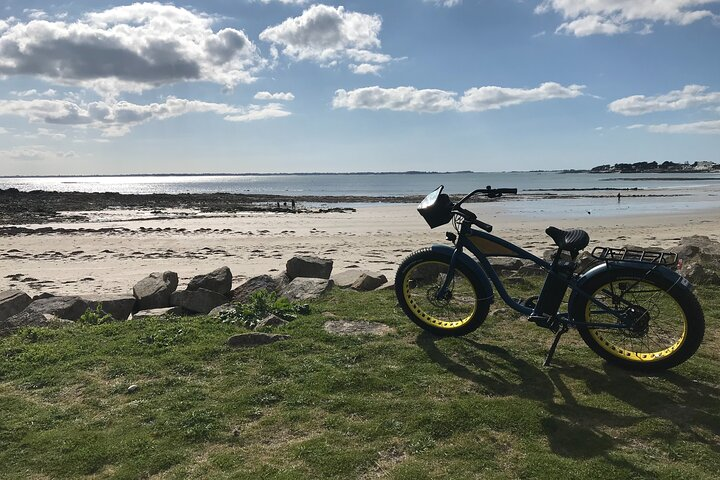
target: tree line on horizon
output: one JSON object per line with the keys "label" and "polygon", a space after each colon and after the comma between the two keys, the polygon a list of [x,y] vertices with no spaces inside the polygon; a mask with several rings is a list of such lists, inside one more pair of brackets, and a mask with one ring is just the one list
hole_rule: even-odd
{"label": "tree line on horizon", "polygon": [[678,163],[670,161],[660,163],[654,161],[650,162],[622,163],[617,163],[613,165],[607,164],[594,167],[589,171],[592,173],[655,173],[678,172],[713,172],[720,171],[720,164],[708,161],[702,161]]}

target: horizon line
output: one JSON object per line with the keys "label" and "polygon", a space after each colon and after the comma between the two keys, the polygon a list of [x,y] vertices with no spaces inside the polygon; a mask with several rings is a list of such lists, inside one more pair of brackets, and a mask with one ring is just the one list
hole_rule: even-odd
{"label": "horizon line", "polygon": [[581,173],[590,171],[587,169],[552,169],[548,170],[521,170],[499,171],[474,171],[470,170],[448,171],[422,171],[418,170],[398,171],[367,171],[345,172],[256,172],[234,173],[224,172],[214,173],[210,172],[194,173],[131,173],[109,174],[60,174],[38,175],[0,175],[0,178],[88,178],[97,177],[101,178],[116,177],[179,177],[202,176],[272,176],[295,175],[299,176],[322,175],[416,175],[428,175],[432,174],[441,175],[453,174],[514,173],[529,173],[576,172]]}

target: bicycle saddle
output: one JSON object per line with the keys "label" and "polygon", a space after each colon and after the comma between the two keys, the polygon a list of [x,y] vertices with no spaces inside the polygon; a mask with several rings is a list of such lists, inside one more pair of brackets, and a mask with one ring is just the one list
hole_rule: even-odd
{"label": "bicycle saddle", "polygon": [[545,231],[553,240],[557,246],[561,249],[576,253],[586,247],[589,243],[589,235],[585,231],[580,229],[566,230],[562,230],[556,227],[550,226]]}

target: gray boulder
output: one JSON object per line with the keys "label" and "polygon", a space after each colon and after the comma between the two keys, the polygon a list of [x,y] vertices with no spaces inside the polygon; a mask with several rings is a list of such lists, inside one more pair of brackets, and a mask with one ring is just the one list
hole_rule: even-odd
{"label": "gray boulder", "polygon": [[133,288],[133,294],[137,301],[135,308],[138,310],[143,310],[166,307],[170,306],[170,296],[176,290],[178,283],[178,276],[176,272],[167,271],[162,273],[158,272],[152,273],[147,277],[138,282]]}
{"label": "gray boulder", "polygon": [[209,290],[224,295],[226,295],[230,293],[232,289],[232,274],[230,270],[227,266],[224,266],[204,275],[199,275],[192,278],[188,285],[187,290],[193,291],[201,289]]}
{"label": "gray boulder", "polygon": [[489,260],[493,268],[498,274],[505,273],[514,273],[518,270],[523,266],[523,262],[521,259],[512,257],[491,257]]}
{"label": "gray boulder", "polygon": [[361,269],[356,268],[354,269],[349,269],[333,275],[332,278],[335,286],[339,288],[349,288],[359,279],[361,275],[366,274],[370,274],[371,272]]}
{"label": "gray boulder", "polygon": [[127,320],[132,312],[133,312],[136,301],[135,296],[123,295],[109,295],[107,296],[93,296],[83,297],[83,299],[91,310],[95,310],[99,304],[101,305],[101,309],[106,313],[111,315],[114,319],[122,321]]}
{"label": "gray boulder", "polygon": [[17,290],[8,290],[6,291],[0,292],[0,321],[6,320],[10,317],[24,310],[29,305],[32,303],[32,299],[24,292]]}
{"label": "gray boulder", "polygon": [[677,253],[680,258],[684,261],[699,262],[707,266],[707,264],[714,264],[716,265],[720,263],[720,242],[713,240],[706,236],[696,235],[681,238],[678,246],[670,249],[671,252]]}
{"label": "gray boulder", "polygon": [[214,308],[207,315],[214,318],[219,318],[223,313],[228,312],[233,312],[235,309],[235,305],[231,303],[227,303]]}
{"label": "gray boulder", "polygon": [[351,288],[358,291],[370,291],[375,289],[386,283],[387,283],[387,278],[383,274],[375,275],[367,273],[363,273],[352,285]]}
{"label": "gray boulder", "polygon": [[0,336],[10,334],[19,328],[28,327],[50,327],[57,328],[74,324],[74,321],[59,318],[52,314],[27,309],[7,319],[0,322]]}
{"label": "gray boulder", "polygon": [[296,256],[287,261],[286,266],[286,272],[288,277],[292,280],[299,277],[306,278],[314,278],[329,279],[333,268],[333,260],[329,259],[323,259],[312,256]]}
{"label": "gray boulder", "polygon": [[331,288],[332,288],[333,284],[332,280],[328,280],[317,278],[309,278],[297,277],[280,290],[280,294],[290,300],[305,300],[317,298]]}
{"label": "gray boulder", "polygon": [[258,322],[255,328],[258,329],[281,326],[290,323],[285,320],[273,314],[271,314],[266,317]]}
{"label": "gray boulder", "polygon": [[183,313],[182,307],[166,307],[164,308],[151,309],[143,310],[139,311],[131,315],[131,319],[139,319],[153,317],[161,317],[167,315],[179,315]]}
{"label": "gray boulder", "polygon": [[58,296],[35,300],[27,307],[25,311],[34,312],[53,315],[61,319],[70,320],[74,321],[79,319],[88,307],[88,302],[79,297],[73,296]]}
{"label": "gray boulder", "polygon": [[216,292],[204,289],[193,290],[177,291],[172,294],[170,301],[171,305],[181,307],[189,311],[197,313],[207,314],[216,307],[228,303],[227,297]]}
{"label": "gray boulder", "polygon": [[250,296],[255,292],[263,289],[269,292],[278,292],[282,286],[286,285],[290,281],[284,274],[276,276],[262,275],[254,277],[232,290],[231,295],[232,301],[235,303],[245,303]]}
{"label": "gray boulder", "polygon": [[238,334],[230,337],[227,342],[230,347],[253,347],[273,343],[279,341],[285,340],[290,338],[290,335],[268,334],[269,333],[251,332],[253,333]]}
{"label": "gray boulder", "polygon": [[705,236],[694,235],[696,236],[683,237],[678,246],[669,250],[676,253],[683,263],[680,273],[693,283],[699,285],[720,284],[720,243]]}
{"label": "gray boulder", "polygon": [[689,280],[692,283],[696,285],[720,285],[720,275],[715,271],[705,268],[701,263],[691,263],[683,266],[682,271],[683,276]]}

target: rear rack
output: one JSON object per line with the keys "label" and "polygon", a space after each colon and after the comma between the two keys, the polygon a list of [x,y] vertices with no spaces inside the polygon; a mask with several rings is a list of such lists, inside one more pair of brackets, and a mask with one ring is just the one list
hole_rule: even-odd
{"label": "rear rack", "polygon": [[595,247],[590,255],[596,259],[606,261],[630,261],[651,263],[668,266],[677,266],[678,258],[677,253],[641,250],[637,250],[622,248],[600,247]]}

